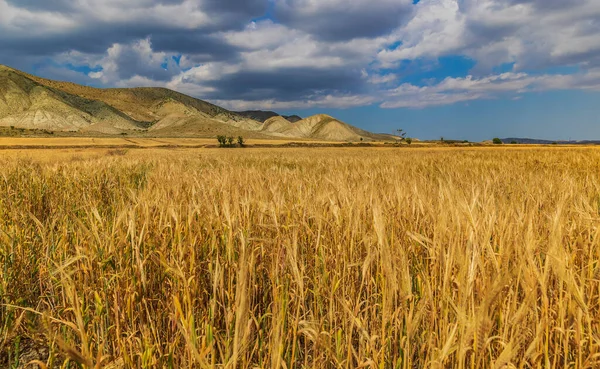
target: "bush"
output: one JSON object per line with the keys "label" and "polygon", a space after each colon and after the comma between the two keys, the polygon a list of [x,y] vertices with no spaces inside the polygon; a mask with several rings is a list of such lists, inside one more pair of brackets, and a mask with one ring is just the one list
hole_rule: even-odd
{"label": "bush", "polygon": [[409,137],[405,139],[406,143],[410,145],[411,143],[412,145],[412,138]]}
{"label": "bush", "polygon": [[494,138],[493,140],[493,144],[499,145],[503,143],[501,139],[497,138]]}
{"label": "bush", "polygon": [[237,141],[237,142],[240,147],[244,147],[245,146],[245,142],[243,137],[242,136],[238,136]]}
{"label": "bush", "polygon": [[518,142],[517,142],[513,140],[512,142],[511,140],[511,144],[518,144]]}

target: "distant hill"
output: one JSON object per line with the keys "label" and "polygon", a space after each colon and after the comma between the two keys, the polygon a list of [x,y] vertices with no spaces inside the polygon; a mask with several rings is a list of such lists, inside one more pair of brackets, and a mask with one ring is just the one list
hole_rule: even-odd
{"label": "distant hill", "polygon": [[289,116],[282,116],[286,119],[292,123],[295,123],[303,119],[303,118],[297,115],[293,115]]}
{"label": "distant hill", "polygon": [[570,144],[574,145],[579,144],[583,145],[600,144],[600,140],[582,140],[576,141],[560,140],[556,141],[552,140],[534,139],[526,138],[505,138],[500,140],[506,144],[516,143],[519,144]]}
{"label": "distant hill", "polygon": [[365,141],[393,139],[391,135],[378,135],[356,128],[324,114],[303,119],[297,116],[283,117],[274,112],[259,111],[235,113],[210,103],[164,88],[139,88],[101,89],[78,85],[73,83],[48,80],[0,65],[0,127],[11,127],[38,130],[69,132],[92,132],[110,135],[134,133],[141,135],[181,137],[214,137],[218,135],[243,136],[249,138],[259,138],[280,137],[319,140],[342,141]]}
{"label": "distant hill", "polygon": [[284,118],[292,123],[302,120],[302,119],[299,115],[284,116],[272,111],[251,110],[247,111],[235,112],[240,115],[260,122],[264,122],[271,118],[275,117],[280,116]]}
{"label": "distant hill", "polygon": [[284,137],[299,137],[316,139],[330,141],[348,141],[375,140],[388,140],[393,139],[391,135],[371,133],[349,125],[327,115],[322,114],[306,118],[293,123],[281,116],[276,116],[271,118],[264,122],[262,132],[268,132],[269,134]]}

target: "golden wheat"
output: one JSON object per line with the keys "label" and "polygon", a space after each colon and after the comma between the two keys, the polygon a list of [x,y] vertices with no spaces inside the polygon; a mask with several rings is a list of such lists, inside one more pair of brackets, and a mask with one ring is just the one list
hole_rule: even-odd
{"label": "golden wheat", "polygon": [[56,160],[23,159],[0,160],[0,367],[24,365],[26,346],[46,347],[46,353],[30,360],[41,367],[130,368],[560,368],[593,368],[600,364],[600,150],[589,148],[467,149],[368,149],[131,150],[117,155],[58,156]]}

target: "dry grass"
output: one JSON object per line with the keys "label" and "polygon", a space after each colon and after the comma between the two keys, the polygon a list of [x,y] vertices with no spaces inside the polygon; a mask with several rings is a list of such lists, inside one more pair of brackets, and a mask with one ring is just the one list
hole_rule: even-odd
{"label": "dry grass", "polygon": [[15,365],[22,343],[34,341],[48,348],[49,358],[41,358],[50,368],[67,360],[87,368],[359,368],[596,368],[600,362],[600,151],[595,149],[535,149],[419,150],[368,149],[246,150],[128,151],[124,155],[94,156],[50,161],[0,159],[0,364]]}
{"label": "dry grass", "polygon": [[[218,144],[215,133],[214,137],[208,138],[177,138],[135,137],[33,137],[0,137],[0,147],[8,149],[15,148],[34,148],[45,147],[49,148],[64,147],[84,147],[88,148],[101,147],[125,147],[154,148],[164,146],[190,147],[205,146],[217,146]],[[251,145],[282,145],[296,142],[300,142],[306,144],[339,144],[344,143],[339,141],[325,141],[309,140],[300,138],[296,139],[269,138],[267,139],[250,139],[246,142]]]}

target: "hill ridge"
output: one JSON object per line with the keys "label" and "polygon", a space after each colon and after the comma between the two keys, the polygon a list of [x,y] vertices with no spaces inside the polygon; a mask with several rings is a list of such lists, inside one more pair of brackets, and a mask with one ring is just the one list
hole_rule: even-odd
{"label": "hill ridge", "polygon": [[[133,132],[159,136],[188,137],[214,137],[220,134],[262,138],[275,137],[340,141],[378,140],[389,139],[393,136],[374,134],[346,124],[326,114],[320,114],[302,119],[297,116],[290,116],[294,122],[274,112],[265,112],[272,117],[263,120],[256,120],[213,104],[164,87],[102,88],[80,85],[72,82],[50,80],[26,73],[0,64],[0,126],[12,126],[20,128],[75,132],[96,132],[106,134],[126,134]],[[277,116],[276,124],[265,122]],[[258,110],[250,112],[266,113]]]}

